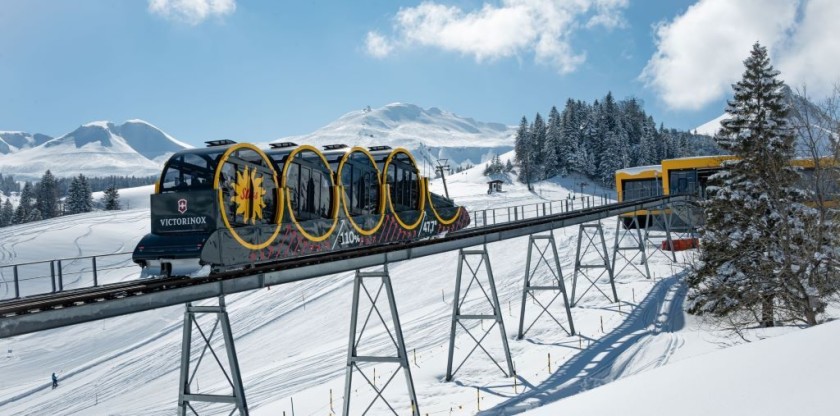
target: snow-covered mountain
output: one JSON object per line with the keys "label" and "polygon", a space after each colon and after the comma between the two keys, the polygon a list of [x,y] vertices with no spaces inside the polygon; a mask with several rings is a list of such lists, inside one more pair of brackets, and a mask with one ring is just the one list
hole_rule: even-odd
{"label": "snow-covered mountain", "polygon": [[13,153],[40,145],[54,138],[38,133],[33,134],[17,131],[0,131],[0,155],[3,155]]}
{"label": "snow-covered mountain", "polygon": [[415,105],[402,103],[393,103],[377,109],[367,108],[347,113],[335,121],[309,134],[282,138],[277,141],[289,141],[301,144],[321,145],[343,143],[351,146],[355,145],[364,146],[384,145],[405,147],[412,152],[418,161],[434,162],[438,159],[448,159],[451,166],[462,165],[468,163],[475,164],[488,160],[495,154],[501,154],[513,149],[515,129],[503,124],[481,122],[433,107],[425,109]]}
{"label": "snow-covered mountain", "polygon": [[[451,167],[467,164],[476,164],[489,160],[492,156],[513,150],[514,128],[502,124],[481,122],[435,108],[424,109],[415,105],[396,103],[375,109],[367,108],[345,114],[335,121],[309,134],[278,139],[317,146],[340,143],[362,146],[387,145],[394,147],[404,147],[412,151],[419,164],[433,165],[439,159],[448,159]],[[130,120],[122,124],[100,121],[88,123],[67,134],[54,139],[47,136],[22,133],[6,134],[15,139],[8,152],[0,152],[0,173],[13,175],[19,179],[37,179],[49,168],[56,176],[72,176],[82,173],[88,176],[127,175],[142,176],[159,174],[162,164],[172,153],[191,146],[181,142],[154,126],[142,120]],[[261,147],[267,148],[269,143],[260,143]],[[0,142],[1,151],[4,142]]]}
{"label": "snow-covered mountain", "polygon": [[[50,139],[29,148],[0,156],[0,173],[12,174],[21,179],[38,179],[48,168],[55,176],[73,176],[80,173],[90,176],[106,176],[110,175],[137,176],[157,175],[160,171],[161,164],[173,153],[190,146],[175,139],[154,126],[142,120],[131,120],[121,124],[99,121],[86,124],[69,133],[54,139]],[[30,136],[36,141],[38,135]]]}

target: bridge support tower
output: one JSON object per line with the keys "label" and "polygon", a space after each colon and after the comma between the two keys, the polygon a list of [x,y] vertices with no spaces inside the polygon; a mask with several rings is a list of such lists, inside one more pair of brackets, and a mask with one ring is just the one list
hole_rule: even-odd
{"label": "bridge support tower", "polygon": [[[546,235],[529,235],[529,245],[526,260],[526,266],[522,297],[520,318],[517,339],[521,340],[530,328],[545,314],[570,335],[575,335],[575,330],[560,264],[553,232],[550,232]],[[568,329],[550,312],[549,308],[561,294],[568,321]],[[540,308],[540,312],[529,326],[525,329],[525,314],[528,294]],[[547,304],[543,304],[537,297],[536,293],[542,291],[555,291],[555,294]],[[537,273],[542,263],[548,269],[549,279],[548,284],[534,284],[539,280],[546,281]],[[532,259],[534,250],[539,256],[532,268]],[[550,249],[551,262],[545,257]],[[541,248],[539,242],[546,242]]]}
{"label": "bridge support tower", "polygon": [[[577,245],[574,274],[573,277],[571,297],[571,305],[575,306],[578,300],[584,296],[590,289],[594,288],[609,300],[618,302],[618,298],[615,286],[613,269],[609,257],[609,253],[607,250],[602,226],[600,221],[593,224],[580,224]],[[606,272],[612,292],[612,298],[597,285],[598,281],[603,277]],[[576,292],[578,277],[579,273],[589,284],[586,289],[581,293],[580,297],[576,297]],[[600,262],[596,263],[583,264],[583,258],[590,252],[596,253],[600,258]],[[600,270],[602,271],[596,276],[591,276],[589,270]],[[586,245],[582,245],[585,237]]]}
{"label": "bridge support tower", "polygon": [[[248,411],[239,366],[229,319],[225,304],[224,296],[219,296],[217,306],[197,306],[187,302],[184,318],[178,404],[178,416],[186,416],[188,408],[193,414],[199,415],[192,403],[199,402],[232,404],[233,408],[230,414],[238,411],[241,416],[248,416]],[[232,391],[230,395],[206,394],[193,393],[192,385],[196,375],[208,350],[229,384]],[[220,329],[227,358],[229,373],[225,368],[221,358],[211,343],[216,330]],[[202,349],[191,373],[192,350],[191,346],[194,326],[201,338]],[[216,320],[208,335],[199,323],[197,315],[211,314],[216,315]]]}
{"label": "bridge support tower", "polygon": [[[352,305],[343,408],[343,415],[350,416],[350,405],[352,390],[352,382],[354,369],[360,375],[375,392],[375,396],[362,414],[366,414],[379,399],[395,414],[399,414],[387,400],[383,394],[385,390],[402,369],[409,395],[412,416],[420,416],[402,331],[387,264],[384,264],[384,269],[375,271],[366,271],[356,270],[355,274]],[[395,356],[367,356],[358,354],[363,336],[374,313],[384,327],[386,332],[395,348]],[[370,377],[359,367],[359,363],[391,363],[399,365],[382,386],[378,387],[374,379]],[[383,290],[389,307],[393,328],[393,334],[379,308],[378,301]],[[361,292],[369,300],[370,307],[362,324],[359,329],[359,309]],[[378,280],[379,284],[373,296],[365,281]]]}
{"label": "bridge support tower", "polygon": [[[454,296],[446,377],[446,381],[451,381],[453,377],[475,351],[480,348],[507,377],[514,376],[515,372],[511,356],[491,266],[486,246],[476,250],[459,250],[459,259]],[[465,314],[462,309],[471,289],[473,288],[473,284],[480,290],[484,298],[493,310],[491,314]],[[457,326],[461,327],[470,337],[475,342],[475,346],[469,351],[458,366],[453,370],[454,349]],[[506,362],[507,372],[482,344],[484,340],[498,325]],[[471,320],[488,320],[494,322],[480,338],[476,338],[462,322]],[[461,283],[465,264],[471,276],[465,292],[461,295]],[[486,274],[489,293],[484,287],[479,277],[483,265]]]}

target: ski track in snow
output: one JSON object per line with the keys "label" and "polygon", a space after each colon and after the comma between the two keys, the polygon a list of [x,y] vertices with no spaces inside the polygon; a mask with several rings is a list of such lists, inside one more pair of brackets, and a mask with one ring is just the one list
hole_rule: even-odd
{"label": "ski track in snow", "polygon": [[597,340],[565,363],[548,379],[528,392],[514,397],[479,415],[504,415],[515,414],[556,401],[627,376],[666,364],[671,356],[683,343],[681,337],[673,332],[682,329],[684,324],[682,307],[686,292],[681,276],[672,276],[658,281],[646,298],[627,316],[622,324],[610,333]]}

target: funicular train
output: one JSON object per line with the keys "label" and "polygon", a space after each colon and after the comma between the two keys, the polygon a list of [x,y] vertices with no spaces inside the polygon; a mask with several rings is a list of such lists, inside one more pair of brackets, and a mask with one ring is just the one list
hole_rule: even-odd
{"label": "funicular train", "polygon": [[[736,156],[726,155],[716,155],[712,156],[698,156],[663,160],[660,165],[644,166],[624,169],[616,171],[615,178],[618,201],[629,201],[657,195],[667,195],[686,194],[695,196],[701,200],[706,198],[709,177],[725,168],[725,161],[736,160]],[[824,180],[819,185],[815,180],[816,162],[811,158],[791,160],[791,166],[798,168],[801,174],[801,186],[806,189],[820,186],[824,194],[836,196],[840,193],[840,185],[830,180]],[[687,227],[691,225],[700,225],[704,220],[703,213],[699,206],[689,204],[677,209],[671,223],[672,227]],[[651,215],[659,212],[642,210],[622,215],[625,227],[645,227],[652,223]],[[836,166],[836,162],[830,158],[821,158],[820,166],[827,167]],[[836,200],[830,200],[827,204],[836,205]]]}
{"label": "funicular train", "polygon": [[133,261],[142,267],[144,275],[201,275],[247,267],[283,259],[367,246],[397,243],[437,236],[466,227],[470,221],[467,211],[449,199],[429,191],[428,180],[422,176],[411,154],[406,149],[378,146],[369,148],[329,145],[322,150],[312,146],[289,143],[274,143],[265,151],[251,144],[223,140],[207,142],[206,148],[189,149],[174,154],[165,164],[151,200],[151,231],[138,244],[133,253]]}

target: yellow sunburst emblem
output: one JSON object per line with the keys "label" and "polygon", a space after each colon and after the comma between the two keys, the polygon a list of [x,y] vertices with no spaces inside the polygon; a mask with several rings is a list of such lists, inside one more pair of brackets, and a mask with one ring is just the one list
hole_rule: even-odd
{"label": "yellow sunburst emblem", "polygon": [[264,177],[257,175],[257,168],[251,170],[246,166],[243,172],[236,171],[236,181],[233,185],[234,195],[231,196],[231,202],[236,202],[236,210],[235,215],[242,215],[245,223],[250,221],[253,225],[258,219],[263,219],[263,209],[266,205],[264,198],[266,191],[263,186]]}

